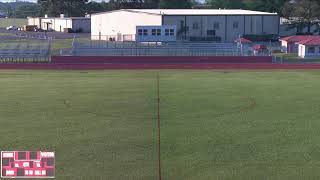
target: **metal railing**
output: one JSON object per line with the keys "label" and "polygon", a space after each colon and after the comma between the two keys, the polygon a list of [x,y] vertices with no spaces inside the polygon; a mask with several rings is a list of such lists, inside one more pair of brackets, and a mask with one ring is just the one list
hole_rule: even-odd
{"label": "metal railing", "polygon": [[101,41],[96,41],[92,40],[86,41],[77,41],[77,40],[73,42],[72,55],[81,56],[89,55],[102,56],[236,56],[240,55],[242,51],[240,49],[236,44],[230,43],[205,43],[165,42],[123,42]]}
{"label": "metal railing", "polygon": [[[148,42],[126,41],[113,41],[105,40],[83,39],[79,39],[75,38],[72,44],[72,49],[68,55],[83,56],[251,56],[255,55],[264,56],[271,56],[274,51],[282,49],[279,43],[265,42],[258,43],[266,46],[268,50],[261,52],[255,52],[253,48],[254,44],[240,45],[236,43],[227,43],[205,42],[175,41],[177,42]],[[113,38],[110,36],[111,40]]]}

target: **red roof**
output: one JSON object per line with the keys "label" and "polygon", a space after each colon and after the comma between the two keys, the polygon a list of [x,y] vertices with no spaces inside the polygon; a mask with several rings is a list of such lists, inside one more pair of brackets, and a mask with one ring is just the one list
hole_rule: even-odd
{"label": "red roof", "polygon": [[239,38],[241,39],[237,39],[236,42],[247,43],[251,43],[253,42],[245,38]]}
{"label": "red roof", "polygon": [[255,50],[263,50],[268,48],[264,45],[256,44],[258,45],[254,45],[253,48]]}
{"label": "red roof", "polygon": [[318,36],[308,39],[303,40],[299,42],[296,43],[298,44],[304,45],[315,46],[319,46],[320,44],[320,36]]}
{"label": "red roof", "polygon": [[297,35],[295,36],[291,36],[285,37],[280,39],[280,41],[286,41],[290,43],[296,43],[298,42],[307,40],[312,39],[318,37],[320,37],[320,36],[304,35]]}

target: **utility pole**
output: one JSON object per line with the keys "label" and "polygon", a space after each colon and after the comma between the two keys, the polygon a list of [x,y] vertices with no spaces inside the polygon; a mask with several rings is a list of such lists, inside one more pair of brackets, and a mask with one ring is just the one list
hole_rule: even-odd
{"label": "utility pole", "polygon": [[16,27],[16,7],[18,0],[16,0],[14,1],[13,10],[14,8],[13,17],[13,26]]}

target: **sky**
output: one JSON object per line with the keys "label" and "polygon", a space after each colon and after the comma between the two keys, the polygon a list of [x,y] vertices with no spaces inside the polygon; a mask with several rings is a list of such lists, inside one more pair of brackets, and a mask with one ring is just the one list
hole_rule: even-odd
{"label": "sky", "polygon": [[[0,2],[15,2],[16,0],[0,0]],[[35,2],[38,0],[17,0],[19,1],[24,1]],[[98,2],[105,1],[109,1],[107,0],[93,0]],[[204,2],[204,0],[197,0],[200,2]]]}

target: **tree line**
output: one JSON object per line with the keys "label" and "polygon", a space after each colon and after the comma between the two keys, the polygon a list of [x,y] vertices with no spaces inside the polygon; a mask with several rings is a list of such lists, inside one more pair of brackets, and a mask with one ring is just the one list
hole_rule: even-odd
{"label": "tree line", "polygon": [[140,9],[144,8],[155,9],[160,8],[167,9],[186,9],[195,8],[218,9],[218,8],[225,9],[244,9],[268,12],[276,12],[282,17],[288,18],[289,28],[297,28],[297,33],[302,33],[303,29],[307,28],[307,33],[312,34],[312,26],[317,26],[319,30],[318,32],[320,35],[320,0],[206,0],[204,4],[200,4],[197,0],[109,0],[109,2],[98,2],[86,0],[38,0],[37,4],[29,3],[24,3],[14,6],[9,6],[8,15],[17,17],[36,16],[42,16],[47,13],[50,16],[59,16],[59,14],[64,14],[71,17],[84,16],[85,14],[89,14],[120,9]]}
{"label": "tree line", "polygon": [[107,11],[121,9],[156,9],[160,8],[167,9],[165,8],[178,9],[187,9],[191,8],[195,5],[198,4],[196,0],[109,0],[109,2],[99,2],[84,0],[38,0],[38,4],[40,5],[41,9],[40,15],[47,14],[51,16],[56,16],[62,13],[67,14],[70,16],[82,16],[87,13],[89,14],[97,12]]}

